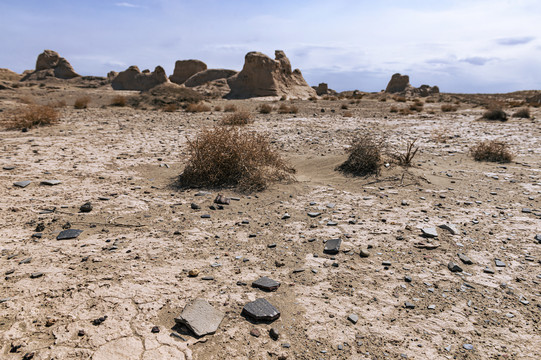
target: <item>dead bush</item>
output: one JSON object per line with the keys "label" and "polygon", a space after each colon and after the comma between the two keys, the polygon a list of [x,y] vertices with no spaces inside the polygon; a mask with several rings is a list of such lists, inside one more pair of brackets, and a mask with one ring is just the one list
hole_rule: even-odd
{"label": "dead bush", "polygon": [[167,112],[174,112],[178,110],[179,109],[178,105],[174,103],[169,103],[171,104],[167,104],[163,105],[162,110],[162,111]]}
{"label": "dead bush", "polygon": [[403,108],[399,109],[399,114],[404,115],[409,115],[413,114],[413,111],[409,108]]}
{"label": "dead bush", "polygon": [[490,109],[484,112],[482,116],[482,119],[486,120],[497,121],[503,121],[501,122],[507,121],[507,114],[500,108],[496,108],[494,109]]}
{"label": "dead bush", "polygon": [[186,106],[186,111],[191,113],[206,112],[211,111],[211,107],[210,106],[203,103],[191,103]]}
{"label": "dead bush", "polygon": [[412,111],[420,112],[423,110],[424,104],[423,102],[419,100],[415,100],[414,103],[409,106],[409,109]]}
{"label": "dead bush", "polygon": [[390,111],[392,113],[397,113],[399,110],[397,107],[393,106],[391,106]]}
{"label": "dead bush", "polygon": [[512,114],[512,117],[517,118],[530,118],[530,112],[528,108],[522,108],[516,111],[516,112]]}
{"label": "dead bush", "polygon": [[262,114],[268,114],[272,112],[273,108],[271,105],[267,104],[261,104],[259,107],[259,112]]}
{"label": "dead bush", "polygon": [[87,96],[83,96],[76,99],[74,103],[74,108],[77,109],[86,109],[91,100],[91,98]]}
{"label": "dead bush", "polygon": [[235,127],[218,127],[202,130],[194,140],[188,141],[190,157],[184,171],[180,176],[180,186],[185,187],[234,187],[244,192],[259,191],[265,189],[270,182],[294,179],[291,175],[295,172],[272,146],[265,135],[254,133]]}
{"label": "dead bush", "polygon": [[383,139],[379,139],[369,134],[357,137],[352,140],[350,148],[346,149],[349,155],[347,160],[336,168],[336,170],[358,176],[362,176],[374,174],[379,175],[383,163],[382,152],[385,146]]}
{"label": "dead bush", "polygon": [[43,126],[57,123],[60,115],[56,109],[48,105],[42,105],[32,104],[21,110],[15,110],[5,115],[6,120],[5,124],[8,129],[29,129],[38,126]]}
{"label": "dead bush", "polygon": [[397,102],[406,102],[406,97],[402,96],[397,96],[399,95],[393,97],[393,99]]}
{"label": "dead bush", "polygon": [[218,112],[222,111],[222,107],[218,105],[217,104],[214,108],[214,111]]}
{"label": "dead bush", "polygon": [[454,112],[458,109],[456,105],[450,104],[442,104],[441,107],[441,111],[444,112]]}
{"label": "dead bush", "polygon": [[508,102],[508,106],[512,108],[514,108],[522,106],[525,104],[525,100],[512,100]]}
{"label": "dead bush", "polygon": [[407,167],[411,166],[412,161],[419,149],[418,147],[415,147],[415,142],[416,144],[417,139],[412,140],[406,143],[406,148],[404,152],[396,151],[394,151],[391,155],[392,158],[401,166]]}
{"label": "dead bush", "polygon": [[237,106],[233,104],[228,104],[224,106],[224,112],[233,112],[237,111]]}
{"label": "dead bush", "polygon": [[220,122],[221,125],[228,125],[239,126],[246,125],[250,123],[253,123],[253,118],[252,114],[248,111],[241,110],[227,115],[222,118]]}
{"label": "dead bush", "polygon": [[351,111],[347,111],[343,113],[344,118],[345,117],[349,117],[347,118],[353,117],[353,113]]}
{"label": "dead bush", "polygon": [[110,105],[112,106],[123,107],[127,105],[127,100],[125,96],[119,95],[115,95],[111,101]]}
{"label": "dead bush", "polygon": [[294,105],[288,106],[285,104],[281,104],[279,108],[278,109],[278,113],[283,114],[294,114],[298,113],[298,107]]}
{"label": "dead bush", "polygon": [[67,104],[65,100],[58,100],[53,102],[52,102],[48,104],[50,106],[54,108],[62,108],[67,106]]}
{"label": "dead bush", "polygon": [[346,104],[342,104],[341,107],[342,110],[347,110],[348,109],[348,105]]}
{"label": "dead bush", "polygon": [[485,141],[481,142],[475,146],[471,149],[471,153],[473,157],[476,161],[482,161],[499,162],[506,163],[512,161],[513,155],[510,151],[507,144],[502,142],[493,140],[494,141]]}

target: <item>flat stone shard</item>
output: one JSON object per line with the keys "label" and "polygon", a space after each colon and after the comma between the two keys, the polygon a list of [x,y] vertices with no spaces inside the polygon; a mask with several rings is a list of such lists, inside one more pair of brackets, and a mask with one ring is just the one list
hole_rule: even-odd
{"label": "flat stone shard", "polygon": [[252,285],[254,287],[259,288],[266,291],[273,291],[277,290],[280,285],[280,283],[265,276],[253,282]]}
{"label": "flat stone shard", "polygon": [[358,315],[354,314],[350,314],[347,319],[354,324],[356,324],[358,321]]}
{"label": "flat stone shard", "polygon": [[465,264],[469,265],[473,264],[472,260],[467,256],[464,254],[460,253],[458,254],[457,254],[460,260]]}
{"label": "flat stone shard", "polygon": [[435,227],[431,227],[429,228],[425,228],[421,229],[422,233],[423,236],[427,238],[433,238],[438,237],[437,229]]}
{"label": "flat stone shard", "polygon": [[197,298],[186,306],[178,318],[175,318],[175,322],[186,325],[198,337],[210,334],[214,334],[218,328],[225,315],[225,314],[211,306],[205,299]]}
{"label": "flat stone shard", "polygon": [[68,230],[64,230],[58,234],[57,239],[58,240],[65,240],[77,238],[83,231],[84,230],[70,229],[66,229]]}
{"label": "flat stone shard", "polygon": [[463,270],[459,265],[451,261],[451,262],[448,263],[448,269],[452,272],[462,272]]}
{"label": "flat stone shard", "polygon": [[448,231],[453,235],[457,235],[459,234],[459,230],[458,227],[452,224],[443,224],[439,226],[440,228]]}
{"label": "flat stone shard", "polygon": [[242,314],[247,316],[253,319],[261,321],[274,321],[280,317],[280,312],[271,304],[265,299],[260,298],[252,302],[247,303],[242,310]]}
{"label": "flat stone shard", "polygon": [[13,183],[14,186],[24,188],[30,184],[32,182],[27,180],[28,181],[20,181]]}
{"label": "flat stone shard", "polygon": [[324,251],[324,253],[331,254],[337,254],[339,251],[342,240],[338,238],[339,239],[332,239],[328,240],[325,244]]}
{"label": "flat stone shard", "polygon": [[57,185],[61,183],[61,181],[57,180],[45,180],[41,181],[41,183],[42,185],[53,186]]}

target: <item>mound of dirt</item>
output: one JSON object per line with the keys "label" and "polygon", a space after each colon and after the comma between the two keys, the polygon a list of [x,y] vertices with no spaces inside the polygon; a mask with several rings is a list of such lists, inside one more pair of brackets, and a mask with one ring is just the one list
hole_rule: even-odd
{"label": "mound of dirt", "polygon": [[111,85],[114,90],[133,90],[146,91],[160,84],[169,82],[164,69],[160,66],[157,66],[153,72],[141,72],[137,66],[130,66],[127,70],[121,72],[112,80]]}

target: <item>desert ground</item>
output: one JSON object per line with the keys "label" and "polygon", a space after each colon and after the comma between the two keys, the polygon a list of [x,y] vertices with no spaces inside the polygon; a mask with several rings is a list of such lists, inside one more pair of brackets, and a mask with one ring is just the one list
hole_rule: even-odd
{"label": "desert ground", "polygon": [[[500,101],[510,115],[514,110],[510,105],[527,96],[522,93],[491,95],[440,94],[422,99],[422,110],[407,114],[389,111],[411,105],[383,93],[362,93],[362,98],[321,97],[310,100],[251,99],[247,100],[206,99],[211,111],[197,112],[109,106],[114,96],[137,97],[136,91],[114,91],[107,85],[86,86],[61,81],[35,82],[0,91],[0,114],[24,108],[27,103],[61,103],[59,123],[23,131],[3,128],[0,132],[0,252],[0,359],[538,359],[541,352],[541,240],[535,238],[541,233],[541,108],[530,107],[531,118],[510,118],[505,122],[479,120],[489,101]],[[274,183],[262,192],[244,193],[231,189],[182,189],[176,184],[189,158],[187,143],[202,129],[217,126],[228,103],[252,113],[255,121],[244,128],[265,134],[296,170],[295,181]],[[389,162],[378,176],[353,177],[334,170],[344,159],[353,135],[371,132],[385,137],[389,145],[402,152],[408,141],[416,140],[419,151],[408,169]],[[199,337],[173,320],[196,298],[204,299],[225,315],[215,334]],[[508,143],[516,157],[509,164],[473,161],[469,151],[478,141],[495,139]],[[265,298],[282,313],[272,322],[256,322],[240,314],[245,304],[259,298]],[[260,114],[256,108],[265,103],[277,108],[283,103],[299,108],[295,114]],[[269,293],[250,285],[264,275],[281,283],[277,290]],[[324,254],[325,241],[338,238],[342,240],[338,254]],[[218,193],[234,199],[221,210],[210,210]],[[83,230],[76,239],[57,240],[57,235],[67,228]],[[87,109],[75,109],[72,103],[82,95],[91,98]],[[422,229],[436,228],[437,238],[423,238]],[[441,112],[441,104],[456,104],[457,111]],[[439,226],[451,223],[459,231],[455,234]],[[449,262],[457,263],[464,271],[451,272]],[[462,263],[457,254],[465,254],[473,264]],[[86,202],[93,204],[90,212],[79,211]],[[13,183],[27,180],[32,182],[22,189]],[[52,187],[41,182],[52,180],[61,181]],[[195,278],[188,275],[193,269],[201,271]],[[280,336],[268,336],[272,327]]]}

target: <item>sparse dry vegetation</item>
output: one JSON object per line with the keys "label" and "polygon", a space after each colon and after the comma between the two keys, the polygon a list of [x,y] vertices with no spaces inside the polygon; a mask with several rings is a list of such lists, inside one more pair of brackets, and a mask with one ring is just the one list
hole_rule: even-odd
{"label": "sparse dry vegetation", "polygon": [[222,110],[222,107],[220,105],[216,105],[214,108],[214,111],[219,112],[223,111]]}
{"label": "sparse dry vegetation", "polygon": [[76,99],[74,103],[74,108],[77,109],[86,109],[91,100],[91,98],[87,96],[83,96]]}
{"label": "sparse dry vegetation", "polygon": [[404,152],[396,151],[391,154],[391,157],[401,166],[406,167],[410,167],[413,159],[418,152],[419,148],[415,146],[417,139],[412,140],[406,143],[406,148]]}
{"label": "sparse dry vegetation", "polygon": [[406,97],[397,95],[392,98],[397,102],[406,102]]}
{"label": "sparse dry vegetation", "polygon": [[450,104],[442,104],[441,107],[441,111],[444,112],[453,112],[457,111],[458,107],[456,105]]}
{"label": "sparse dry vegetation", "polygon": [[188,112],[194,113],[203,112],[207,112],[211,111],[211,107],[209,105],[202,103],[191,103],[187,105],[186,110]]}
{"label": "sparse dry vegetation", "polygon": [[390,112],[392,113],[396,113],[400,110],[395,106],[391,106],[390,108]]}
{"label": "sparse dry vegetation", "polygon": [[423,110],[424,104],[423,102],[419,100],[415,100],[414,103],[409,106],[409,110],[413,111],[420,112]]}
{"label": "sparse dry vegetation", "polygon": [[221,125],[228,125],[239,126],[246,125],[252,123],[253,123],[253,118],[252,114],[248,111],[245,110],[241,110],[227,115],[222,118],[220,122]]}
{"label": "sparse dry vegetation", "polygon": [[5,120],[5,126],[9,129],[28,129],[39,126],[51,125],[57,123],[60,115],[56,109],[48,105],[43,105],[31,104],[26,107],[27,108],[14,110],[8,113],[4,116]]}
{"label": "sparse dry vegetation", "polygon": [[233,104],[228,104],[224,106],[224,112],[233,112],[237,111],[237,106]]}
{"label": "sparse dry vegetation", "polygon": [[111,101],[110,105],[112,106],[123,107],[127,105],[127,100],[125,96],[120,95],[116,95]]}
{"label": "sparse dry vegetation", "polygon": [[530,118],[530,112],[528,108],[521,108],[512,114],[512,117],[517,118]]}
{"label": "sparse dry vegetation", "polygon": [[271,105],[267,104],[261,104],[259,107],[259,112],[262,114],[268,114],[272,112],[273,108]]}
{"label": "sparse dry vegetation", "polygon": [[278,113],[283,114],[294,114],[298,113],[298,107],[294,105],[289,106],[285,104],[281,104],[279,108],[278,109]]}
{"label": "sparse dry vegetation", "polygon": [[167,112],[174,112],[178,110],[179,108],[177,104],[173,103],[169,104],[166,104],[162,107],[162,111]]}
{"label": "sparse dry vegetation", "polygon": [[485,141],[481,142],[475,146],[471,149],[471,153],[473,157],[476,161],[481,161],[500,162],[505,163],[509,162],[513,159],[513,155],[510,151],[508,146],[506,143],[499,141],[494,140],[490,141]]}
{"label": "sparse dry vegetation", "polygon": [[201,131],[194,140],[188,141],[190,156],[188,163],[180,177],[180,186],[185,187],[235,187],[242,191],[247,192],[263,190],[272,182],[293,179],[292,175],[294,171],[273,147],[264,135],[251,132],[235,127],[224,127],[221,126]]}
{"label": "sparse dry vegetation", "polygon": [[500,108],[494,108],[488,110],[483,113],[482,118],[482,119],[486,120],[497,121],[507,121],[507,114]]}
{"label": "sparse dry vegetation", "polygon": [[350,147],[346,150],[349,155],[347,160],[336,168],[336,170],[358,176],[362,176],[374,174],[378,175],[383,164],[383,160],[382,156],[385,145],[384,140],[369,134],[365,135],[362,135],[353,139]]}
{"label": "sparse dry vegetation", "polygon": [[353,117],[353,113],[351,111],[347,111],[343,113],[344,118],[345,117],[349,117],[347,118]]}

